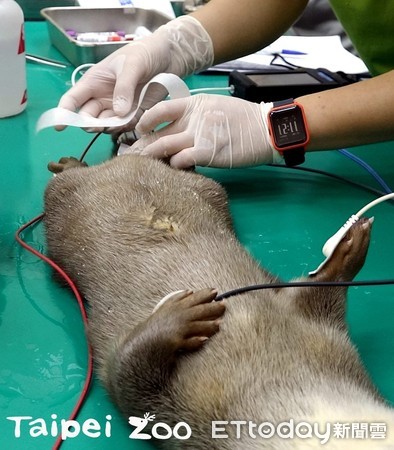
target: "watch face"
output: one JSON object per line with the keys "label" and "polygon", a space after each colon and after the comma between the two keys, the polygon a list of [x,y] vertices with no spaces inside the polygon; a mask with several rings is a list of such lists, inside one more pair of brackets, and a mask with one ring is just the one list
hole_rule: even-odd
{"label": "watch face", "polygon": [[305,144],[308,138],[304,123],[302,112],[300,107],[296,105],[289,105],[289,107],[285,107],[282,109],[276,111],[274,110],[270,112],[271,127],[275,143],[278,149]]}

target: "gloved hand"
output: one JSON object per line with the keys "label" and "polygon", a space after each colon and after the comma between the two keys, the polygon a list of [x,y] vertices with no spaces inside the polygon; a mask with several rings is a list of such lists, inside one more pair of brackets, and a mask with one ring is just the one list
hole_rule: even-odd
{"label": "gloved hand", "polygon": [[[190,97],[160,102],[144,113],[135,129],[142,137],[123,153],[135,153],[160,158],[170,158],[170,165],[176,168],[188,168],[194,166],[229,167],[229,168],[281,162],[282,156],[273,148],[269,135],[267,121],[267,115],[273,103],[254,103],[238,98],[228,96],[200,94]],[[155,132],[149,132],[164,122],[171,122],[167,126]]]}
{"label": "gloved hand", "polygon": [[[163,72],[173,73],[181,77],[205,69],[213,64],[213,48],[211,40],[208,34],[199,22],[191,16],[182,16],[160,27],[151,35],[135,41],[119,49],[89,69],[85,74],[61,99],[58,106],[95,117],[106,117],[115,115],[124,116],[136,107],[140,91],[145,84],[156,75]],[[165,89],[161,86],[151,87],[141,107],[143,111],[164,98],[166,94]],[[56,127],[60,129],[65,127]]]}

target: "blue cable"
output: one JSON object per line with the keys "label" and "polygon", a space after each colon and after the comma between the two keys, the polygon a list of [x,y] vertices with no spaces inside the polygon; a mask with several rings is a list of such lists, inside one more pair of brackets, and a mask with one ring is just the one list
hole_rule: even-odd
{"label": "blue cable", "polygon": [[364,161],[360,158],[345,149],[338,150],[340,153],[347,157],[358,164],[362,167],[375,178],[375,179],[380,185],[386,193],[390,193],[394,192],[391,189],[378,173],[370,166]]}

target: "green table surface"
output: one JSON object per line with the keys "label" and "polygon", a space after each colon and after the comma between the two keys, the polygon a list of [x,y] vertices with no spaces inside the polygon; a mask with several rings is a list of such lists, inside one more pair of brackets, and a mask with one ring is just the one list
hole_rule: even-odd
{"label": "green table surface", "polygon": [[[27,421],[22,422],[20,439],[15,437],[15,422],[6,418],[25,416],[45,420],[50,434],[51,415],[56,414],[58,419],[67,419],[80,393],[86,370],[86,340],[78,307],[71,293],[56,284],[46,264],[20,247],[14,240],[15,230],[42,211],[44,189],[51,175],[46,168],[48,161],[67,155],[79,156],[92,136],[79,129],[69,128],[60,133],[50,128],[35,134],[35,123],[43,112],[56,105],[61,95],[69,88],[72,68],[62,69],[28,63],[28,105],[26,111],[17,116],[0,120],[1,163],[0,168],[0,340],[2,348],[0,362],[0,449],[50,449],[55,441],[52,436],[31,436]],[[227,189],[237,234],[242,243],[268,270],[286,280],[314,270],[322,260],[321,247],[349,216],[377,196],[364,189],[323,175],[283,168],[260,167],[230,170],[200,169],[203,173],[221,182]],[[352,287],[349,292],[347,317],[351,335],[372,378],[386,399],[394,405],[394,290],[393,286],[375,287]],[[129,440],[130,427],[119,415],[96,379],[79,416],[79,423],[93,417],[104,427],[106,415],[111,415],[111,437],[88,438],[82,434],[63,443],[64,449],[103,449],[122,448],[147,449],[153,447],[145,442]],[[394,279],[393,257],[394,251],[394,206],[387,202],[373,208],[375,220],[369,254],[365,265],[357,279]],[[305,166],[323,170],[379,189],[377,182],[361,167],[336,151],[308,154]],[[351,150],[375,168],[390,186],[394,188],[394,142]],[[63,60],[63,56],[49,43],[45,22],[26,23],[27,52]],[[111,157],[111,144],[109,136],[102,136],[86,158],[88,164],[96,164]],[[206,86],[227,86],[227,76],[200,76],[186,80],[191,88]],[[45,253],[45,240],[41,224],[24,232],[25,241]]]}

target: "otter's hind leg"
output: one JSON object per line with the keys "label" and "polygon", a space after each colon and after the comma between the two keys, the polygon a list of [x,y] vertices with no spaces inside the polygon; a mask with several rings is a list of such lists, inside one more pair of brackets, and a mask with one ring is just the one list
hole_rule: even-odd
{"label": "otter's hind leg", "polygon": [[[365,261],[370,240],[370,236],[372,221],[366,218],[362,218],[351,227],[336,248],[332,256],[317,274],[308,277],[307,281],[321,282],[336,281],[351,281],[355,277],[362,267]],[[345,304],[347,288],[334,286],[335,287],[321,287],[299,288],[296,298],[296,304],[300,311],[306,316],[316,320],[324,320],[341,327],[345,327],[344,317],[345,315]]]}
{"label": "otter's hind leg", "polygon": [[219,318],[223,315],[225,307],[223,302],[215,302],[216,292],[210,289],[204,289],[193,293],[189,291],[183,291],[175,294],[158,308],[148,319],[135,327],[127,336],[120,339],[111,350],[110,358],[103,364],[102,377],[114,401],[125,415],[138,412],[142,414],[148,409],[154,410],[159,397],[167,388],[172,373],[183,353],[197,350],[201,348],[206,340],[219,331]]}

